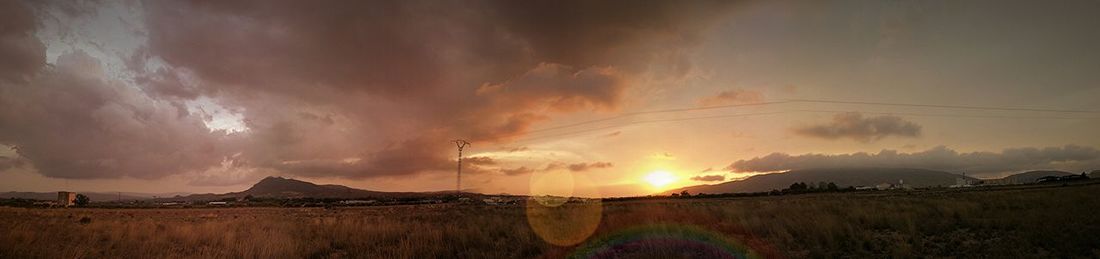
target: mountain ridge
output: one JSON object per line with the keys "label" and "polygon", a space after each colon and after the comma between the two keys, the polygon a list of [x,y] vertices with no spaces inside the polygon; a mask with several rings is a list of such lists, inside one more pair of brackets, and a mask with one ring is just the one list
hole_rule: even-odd
{"label": "mountain ridge", "polygon": [[999,183],[1004,184],[1012,184],[1035,183],[1039,178],[1047,176],[1058,176],[1056,177],[1064,176],[1073,175],[1073,173],[1063,171],[1055,170],[1033,170],[1019,173],[1003,177],[999,179],[991,180],[991,182]]}
{"label": "mountain ridge", "polygon": [[784,189],[797,182],[804,182],[809,184],[821,182],[833,182],[842,188],[850,186],[870,186],[883,183],[897,184],[899,181],[907,185],[916,187],[948,186],[957,184],[957,178],[969,182],[978,181],[979,179],[949,172],[924,169],[906,168],[856,167],[858,168],[819,168],[790,170],[785,172],[756,175],[740,180],[708,185],[696,185],[675,189],[670,192],[709,193],[739,193],[761,192]]}
{"label": "mountain ridge", "polygon": [[183,197],[164,198],[158,200],[181,201],[257,198],[289,199],[304,198],[331,199],[374,199],[397,198],[420,198],[440,195],[454,192],[386,192],[360,189],[334,184],[317,184],[305,181],[277,176],[269,176],[262,179],[248,189],[238,192],[232,192],[220,194],[196,194]]}
{"label": "mountain ridge", "polygon": [[[247,189],[238,192],[197,194],[164,196],[148,194],[143,196],[114,193],[90,192],[78,192],[89,196],[93,202],[110,201],[117,201],[120,196],[122,201],[146,200],[165,201],[196,201],[251,198],[289,199],[304,198],[333,199],[375,199],[398,198],[421,198],[455,193],[451,191],[427,192],[388,192],[359,189],[335,184],[319,184],[295,179],[276,176],[269,176],[262,179]],[[0,198],[18,198],[40,200],[55,200],[58,192],[7,192],[0,194]],[[462,194],[473,194],[464,192]]]}

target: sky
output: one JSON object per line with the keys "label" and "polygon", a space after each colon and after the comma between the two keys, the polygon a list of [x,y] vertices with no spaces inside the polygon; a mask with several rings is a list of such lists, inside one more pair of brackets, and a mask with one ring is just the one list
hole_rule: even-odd
{"label": "sky", "polygon": [[442,191],[456,188],[457,138],[471,142],[463,151],[462,190],[491,193],[609,196],[644,195],[678,187],[742,179],[757,174],[816,167],[920,167],[991,179],[1036,168],[1079,172],[1100,169],[1100,58],[1099,1],[294,1],[4,1],[0,3],[0,191],[94,191],[219,193],[244,190],[263,177],[278,176],[380,191]]}

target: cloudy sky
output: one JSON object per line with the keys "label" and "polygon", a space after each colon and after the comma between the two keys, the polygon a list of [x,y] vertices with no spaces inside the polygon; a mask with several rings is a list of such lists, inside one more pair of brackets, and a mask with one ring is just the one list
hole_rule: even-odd
{"label": "cloudy sky", "polygon": [[[471,141],[464,153],[463,189],[482,192],[524,194],[571,185],[593,186],[603,196],[646,194],[673,187],[740,179],[755,174],[803,168],[868,166],[927,168],[990,178],[1030,169],[1100,170],[1100,59],[1100,2],[1092,1],[412,1],[3,1],[0,5],[0,191],[50,191],[217,192],[240,191],[265,176],[283,176],[381,191],[433,191],[454,189],[457,151],[453,139]],[[654,176],[670,184],[653,187]]]}

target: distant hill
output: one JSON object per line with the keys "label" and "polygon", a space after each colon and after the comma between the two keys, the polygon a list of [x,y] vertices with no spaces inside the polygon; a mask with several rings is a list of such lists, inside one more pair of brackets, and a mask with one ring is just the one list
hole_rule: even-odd
{"label": "distant hill", "polygon": [[[79,192],[77,193],[87,195],[91,201],[99,202],[100,201],[119,201],[117,200],[127,201],[151,199],[154,195],[139,194],[131,193],[107,193],[85,192]],[[7,192],[3,193],[0,193],[0,198],[4,199],[11,198],[29,199],[38,200],[57,200],[58,195],[57,192]]]}
{"label": "distant hill", "polygon": [[321,185],[294,179],[279,177],[267,177],[258,182],[248,189],[240,192],[234,192],[222,194],[196,194],[187,196],[158,199],[159,200],[184,201],[209,200],[232,199],[249,197],[282,199],[295,198],[324,198],[347,199],[369,199],[392,198],[412,198],[438,196],[451,192],[386,192],[365,190],[339,185]]}
{"label": "distant hill", "polygon": [[389,194],[385,192],[381,192],[357,189],[339,185],[319,185],[304,181],[279,177],[268,177],[263,179],[245,191],[236,194],[244,196],[250,195],[254,197],[275,198],[300,198],[304,197],[321,198],[337,198],[378,196]]}
{"label": "distant hill", "polygon": [[[171,193],[161,194],[127,193],[113,193],[77,192],[88,196],[94,202],[100,202],[121,200],[126,201],[155,199],[157,201],[200,201],[242,198],[246,197],[283,199],[296,198],[324,198],[347,199],[375,199],[398,198],[419,198],[446,195],[454,192],[386,192],[365,190],[339,185],[320,185],[304,181],[279,177],[266,177],[245,191],[220,194],[209,193],[203,194]],[[57,192],[8,192],[0,194],[0,199],[15,198],[42,200],[57,200]],[[478,194],[468,193],[462,193],[467,196],[475,196]]]}
{"label": "distant hill", "polygon": [[1047,176],[1056,176],[1060,177],[1062,176],[1073,175],[1073,173],[1066,172],[1062,171],[1050,170],[1038,170],[1034,171],[1030,171],[1016,174],[1004,177],[1000,179],[991,180],[985,181],[995,184],[1020,184],[1035,183],[1039,178]]}
{"label": "distant hill", "polygon": [[870,186],[882,183],[898,183],[899,180],[912,187],[948,186],[956,184],[959,178],[972,182],[978,179],[948,172],[920,169],[896,168],[829,168],[827,169],[807,169],[793,170],[781,173],[758,175],[741,180],[711,185],[702,185],[687,187],[671,191],[661,192],[666,193],[686,191],[690,193],[735,193],[762,192],[787,188],[793,183],[802,182],[815,184],[819,182],[833,182],[842,188],[850,186]]}

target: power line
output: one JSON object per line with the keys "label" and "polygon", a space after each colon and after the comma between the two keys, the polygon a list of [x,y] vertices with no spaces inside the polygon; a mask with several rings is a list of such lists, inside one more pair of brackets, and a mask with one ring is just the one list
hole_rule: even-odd
{"label": "power line", "polygon": [[1058,109],[1025,108],[1017,107],[1004,107],[982,106],[945,105],[931,104],[899,103],[877,102],[849,101],[832,100],[812,99],[789,99],[788,102],[817,103],[842,104],[871,105],[886,106],[920,107],[933,108],[958,109],[983,110],[1012,111],[1047,112],[1066,113],[1089,113],[1100,114],[1100,111],[1096,110],[1080,110]]}
{"label": "power line", "polygon": [[569,125],[558,126],[528,131],[528,133],[533,133],[558,129],[570,128],[578,126],[589,125],[592,123],[600,122],[641,115],[660,114],[665,114],[665,112],[672,112],[689,111],[704,110],[721,109],[738,107],[757,106],[763,106],[785,104],[791,101],[783,100],[777,101],[752,102],[752,104],[730,105],[689,108],[678,108],[657,110],[637,111],[606,118],[600,119],[589,120],[573,123]]}
{"label": "power line", "polygon": [[917,107],[930,108],[959,109],[1001,111],[1017,111],[1040,112],[1073,113],[1087,113],[1100,114],[1100,111],[1092,110],[1047,109],[1035,108],[1005,107],[977,106],[949,105],[904,103],[872,102],[831,100],[816,99],[790,99],[777,101],[741,104],[688,108],[678,108],[646,111],[627,113],[606,118],[584,121],[570,124],[551,127],[534,130],[527,132],[530,134],[585,125],[641,115],[650,114],[683,112],[720,109],[753,106],[763,106],[794,103],[812,103],[835,104],[871,105],[884,106]]}
{"label": "power line", "polygon": [[882,112],[847,110],[787,110],[783,111],[755,113],[718,115],[682,118],[662,119],[635,121],[614,124],[595,128],[585,129],[562,133],[531,137],[513,141],[513,143],[519,143],[548,138],[576,135],[596,131],[622,127],[639,124],[696,120],[753,116],[758,115],[767,115],[782,114],[796,112],[826,112],[831,113],[856,112],[874,114],[897,115],[934,117],[971,118],[1017,119],[1061,119],[1100,120],[1100,117],[1063,117],[1041,116],[1008,116],[986,115],[946,114],[912,113]]}
{"label": "power line", "polygon": [[895,115],[917,116],[928,117],[938,117],[961,118],[981,118],[1004,119],[1053,119],[1076,120],[1100,120],[1100,117],[1066,117],[1044,116],[1009,116],[987,115],[950,114],[922,113],[890,112],[877,112],[869,111],[847,110],[849,111],[841,110],[793,110],[791,111],[804,112],[837,113],[850,112],[856,112],[870,114]]}
{"label": "power line", "polygon": [[513,141],[513,143],[518,143],[554,137],[568,136],[601,130],[621,127],[638,124],[680,121],[697,120],[706,119],[742,117],[761,115],[769,115],[787,113],[790,111],[779,111],[777,112],[751,113],[745,114],[716,115],[712,116],[707,116],[683,118],[664,119],[660,119],[640,121],[635,121],[596,128],[588,129],[556,134],[532,137]]}

